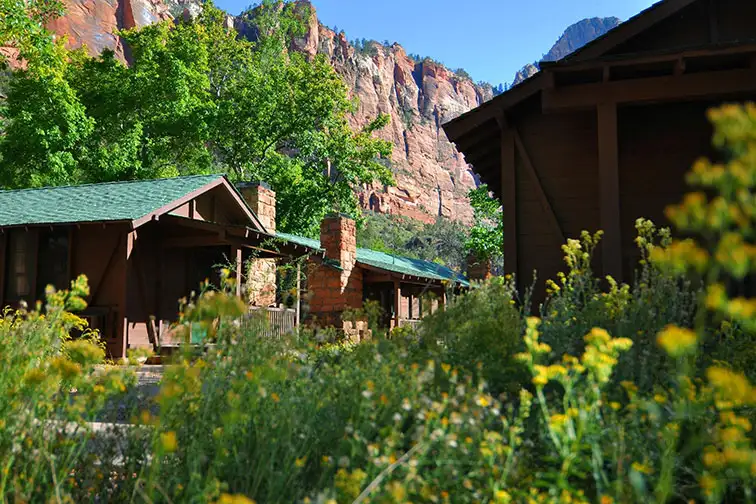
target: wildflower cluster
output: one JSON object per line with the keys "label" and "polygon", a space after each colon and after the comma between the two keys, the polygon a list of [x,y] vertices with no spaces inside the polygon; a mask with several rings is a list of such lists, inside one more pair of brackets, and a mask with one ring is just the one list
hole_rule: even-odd
{"label": "wildflower cluster", "polygon": [[[0,500],[42,501],[53,492],[61,498],[73,499],[73,495],[86,490],[88,481],[93,483],[106,463],[105,457],[101,458],[99,469],[87,465],[89,455],[81,450],[82,441],[93,437],[90,421],[95,420],[110,398],[123,392],[131,381],[127,374],[111,367],[102,367],[105,355],[96,333],[86,331],[86,322],[71,312],[87,307],[84,298],[89,294],[86,277],[78,277],[68,290],[57,291],[49,286],[46,291],[46,308],[43,313],[41,303],[33,310],[5,311],[0,318],[0,366],[4,369],[0,381],[0,449]],[[70,334],[73,329],[85,331],[82,339],[72,340]],[[75,469],[78,477],[72,479],[71,474]]]}

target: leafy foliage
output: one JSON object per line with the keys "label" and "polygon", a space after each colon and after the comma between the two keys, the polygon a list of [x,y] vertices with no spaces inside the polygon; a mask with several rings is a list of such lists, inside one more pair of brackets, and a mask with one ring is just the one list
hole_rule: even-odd
{"label": "leafy foliage", "polygon": [[487,185],[483,184],[479,187],[469,191],[468,196],[474,211],[475,224],[470,230],[469,235],[465,243],[465,249],[477,258],[481,260],[497,258],[503,256],[503,235],[504,231],[503,216],[499,201],[491,196]]}
{"label": "leafy foliage", "polygon": [[242,39],[225,24],[224,13],[207,3],[198,19],[157,24],[120,33],[132,50],[132,64],[126,67],[109,50],[92,59],[82,50],[70,52],[56,46],[55,57],[16,73],[10,84],[7,111],[7,132],[0,145],[3,158],[2,186],[19,187],[163,177],[191,173],[226,172],[235,180],[266,180],[278,194],[279,229],[313,236],[323,215],[334,210],[355,213],[358,206],[352,187],[377,180],[390,185],[392,176],[382,159],[390,156],[391,144],[372,135],[389,122],[383,114],[359,131],[353,131],[347,121],[355,106],[348,96],[346,86],[322,55],[309,62],[302,54],[288,50],[292,40],[303,33],[306,14],[298,4],[269,1],[256,8],[253,14],[259,36],[255,43]]}
{"label": "leafy foliage", "polygon": [[465,260],[462,243],[464,239],[464,229],[461,224],[441,217],[431,224],[426,224],[406,217],[366,212],[363,224],[358,230],[357,238],[358,246],[371,249],[403,256],[442,263],[454,269],[461,268]]}

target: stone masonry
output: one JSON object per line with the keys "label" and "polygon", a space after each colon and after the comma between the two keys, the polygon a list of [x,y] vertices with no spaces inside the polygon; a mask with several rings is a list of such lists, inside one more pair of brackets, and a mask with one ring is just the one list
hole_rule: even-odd
{"label": "stone masonry", "polygon": [[490,279],[492,276],[492,264],[490,258],[482,259],[478,259],[473,253],[467,256],[467,277],[472,281],[484,281]]}
{"label": "stone masonry", "polygon": [[343,214],[327,215],[321,224],[321,246],[325,249],[327,261],[313,266],[309,274],[308,285],[310,292],[310,315],[317,325],[341,327],[341,316],[345,309],[360,309],[363,303],[363,284],[362,269],[356,266],[356,225],[354,220]]}
{"label": "stone masonry", "polygon": [[[277,264],[275,259],[259,259],[251,258],[247,264],[247,273],[246,290],[250,306],[259,307],[267,307],[276,304],[276,280]],[[271,234],[276,234],[276,194],[265,183],[255,182],[239,185],[239,189],[246,202],[258,217],[263,227]]]}

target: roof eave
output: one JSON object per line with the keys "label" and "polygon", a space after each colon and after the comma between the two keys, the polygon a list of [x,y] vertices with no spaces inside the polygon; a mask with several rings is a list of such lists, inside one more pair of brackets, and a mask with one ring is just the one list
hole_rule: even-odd
{"label": "roof eave", "polygon": [[74,226],[89,225],[96,225],[100,224],[105,225],[109,225],[122,224],[131,225],[134,221],[125,219],[116,219],[110,220],[104,219],[106,220],[93,220],[89,221],[85,220],[77,221],[55,222],[40,222],[30,223],[8,224],[0,224],[0,232],[6,229],[41,227]]}

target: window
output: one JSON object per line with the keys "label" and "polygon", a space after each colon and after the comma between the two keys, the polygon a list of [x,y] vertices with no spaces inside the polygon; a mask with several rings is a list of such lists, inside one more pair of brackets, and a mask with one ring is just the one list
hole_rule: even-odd
{"label": "window", "polygon": [[36,263],[36,232],[15,229],[10,231],[8,239],[8,260],[6,276],[6,296],[8,300],[17,301],[23,300],[32,301],[28,298],[33,294],[32,289]]}
{"label": "window", "polygon": [[45,288],[49,285],[53,285],[58,290],[67,288],[69,280],[69,233],[67,228],[40,229],[38,240],[37,270],[35,291],[36,299],[44,299]]}

